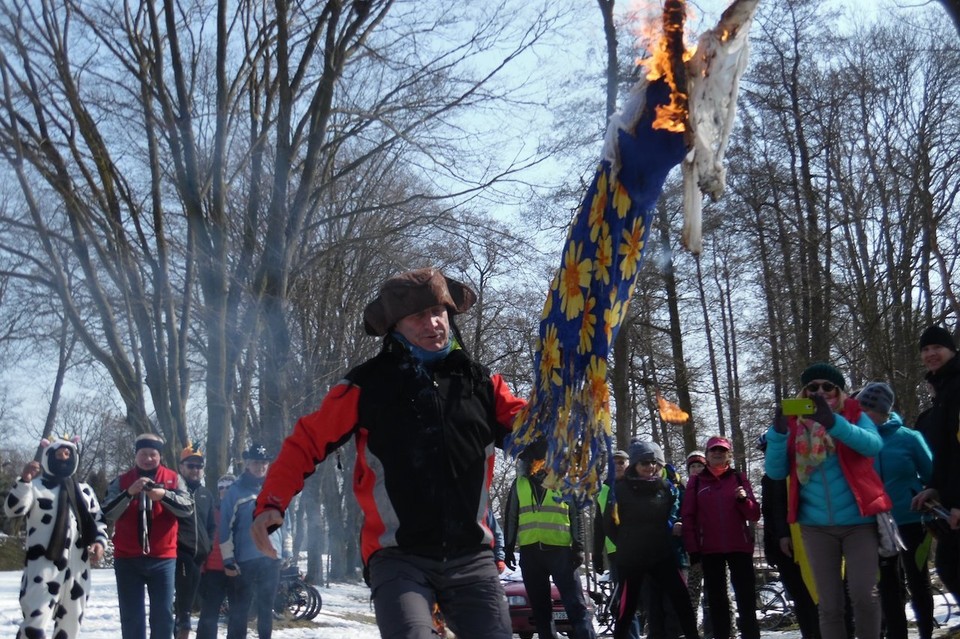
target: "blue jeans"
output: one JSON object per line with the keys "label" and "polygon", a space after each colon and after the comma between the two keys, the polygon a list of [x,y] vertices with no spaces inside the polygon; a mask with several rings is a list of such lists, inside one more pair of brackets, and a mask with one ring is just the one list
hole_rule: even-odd
{"label": "blue jeans", "polygon": [[220,609],[225,599],[230,597],[229,589],[231,580],[222,570],[208,570],[201,576],[200,589],[202,595],[200,616],[197,626],[196,639],[217,639],[217,627],[220,614]]}
{"label": "blue jeans", "polygon": [[551,577],[559,593],[573,630],[572,635],[575,639],[595,639],[596,635],[587,611],[583,590],[573,552],[570,547],[532,545],[520,546],[520,565],[523,581],[529,600],[539,637],[555,637],[552,615],[552,602],[550,585]]}
{"label": "blue jeans", "polygon": [[146,619],[144,594],[145,588],[150,601],[149,627],[151,639],[166,639],[174,636],[174,617],[173,613],[175,569],[177,559],[171,558],[167,559],[144,556],[144,557],[120,558],[114,559],[114,568],[116,577],[122,634],[122,639],[146,639],[145,619]]}
{"label": "blue jeans", "polygon": [[281,560],[260,557],[252,560],[238,562],[240,574],[232,579],[230,594],[230,611],[228,625],[227,639],[244,639],[247,634],[248,613],[254,600],[257,612],[257,629],[259,639],[271,639],[274,603],[279,583]]}

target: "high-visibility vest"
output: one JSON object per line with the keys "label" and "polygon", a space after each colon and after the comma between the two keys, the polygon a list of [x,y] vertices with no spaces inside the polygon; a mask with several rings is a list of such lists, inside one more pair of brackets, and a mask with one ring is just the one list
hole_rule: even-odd
{"label": "high-visibility vest", "polygon": [[[599,512],[598,516],[602,517],[605,509],[610,490],[610,486],[604,483],[598,496],[598,506]],[[608,556],[616,552],[616,546],[609,536],[605,535],[604,540],[604,546]]]}
{"label": "high-visibility vest", "polygon": [[560,494],[556,491],[547,489],[542,504],[537,504],[529,478],[521,477],[517,479],[517,489],[519,508],[518,545],[523,546],[539,543],[546,545],[568,547],[572,545],[568,507],[566,503],[559,500]]}

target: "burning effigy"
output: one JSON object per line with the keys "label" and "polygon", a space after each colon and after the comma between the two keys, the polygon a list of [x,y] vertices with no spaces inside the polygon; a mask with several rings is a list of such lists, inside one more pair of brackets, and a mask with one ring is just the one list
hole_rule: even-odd
{"label": "burning effigy", "polygon": [[684,193],[683,243],[689,251],[701,251],[700,219],[703,194],[718,199],[725,185],[723,158],[734,120],[739,80],[747,64],[749,28],[759,0],[735,0],[723,14],[717,26],[700,37],[695,51],[684,47],[685,0],[664,0],[662,32],[646,61],[647,75],[634,86],[621,110],[610,118],[600,163],[569,230],[558,271],[552,280],[541,317],[535,357],[535,381],[527,406],[517,417],[508,450],[514,457],[536,440],[547,441],[547,485],[560,491],[567,497],[582,502],[598,492],[605,464],[612,463],[612,437],[607,365],[609,353],[631,299],[650,230],[653,212],[669,172],[683,163]]}

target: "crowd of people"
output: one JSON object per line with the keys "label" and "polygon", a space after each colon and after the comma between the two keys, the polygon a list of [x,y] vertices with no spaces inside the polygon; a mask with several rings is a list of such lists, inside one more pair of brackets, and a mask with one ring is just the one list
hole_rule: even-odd
{"label": "crowd of people", "polygon": [[[495,456],[524,405],[499,376],[473,360],[454,320],[477,301],[473,290],[432,267],[390,277],[363,312],[365,331],[383,340],[379,354],[354,368],[328,392],[317,411],[298,420],[276,456],[255,441],[243,453],[243,473],[218,477],[216,495],[203,485],[204,453],[192,445],[182,450],[177,471],[162,464],[163,439],[144,433],[134,441],[134,465],[111,481],[101,503],[88,485],[74,479],[81,451],[76,440],[45,441],[38,460],[27,464],[3,504],[7,516],[26,517],[28,534],[21,603],[24,618],[17,638],[43,637],[52,622],[57,639],[73,639],[78,634],[89,589],[89,568],[104,556],[110,523],[123,639],[189,638],[198,604],[197,639],[215,639],[222,601],[230,600],[227,639],[246,637],[250,611],[256,611],[258,637],[269,639],[281,564],[292,555],[285,512],[318,465],[351,438],[356,442],[353,487],[362,513],[361,554],[378,627],[385,638],[426,639],[436,636],[438,619],[460,639],[510,639],[513,630],[499,574],[519,564],[539,638],[556,638],[550,582],[558,588],[573,638],[596,638],[579,571],[587,559],[581,510],[544,483],[546,444],[536,441],[520,454],[516,477],[505,503],[502,532],[489,499]],[[735,468],[732,440],[715,435],[685,457],[686,479],[666,459],[659,443],[640,438],[612,456],[611,473],[595,504],[593,570],[608,570],[616,586],[616,639],[640,637],[639,610],[649,638],[760,639],[755,607],[754,533],[762,516],[766,557],[794,601],[802,639],[907,638],[903,584],[909,585],[920,639],[932,639],[933,613],[927,558],[933,529],[938,531],[935,565],[944,586],[957,597],[960,583],[960,359],[949,331],[932,325],[918,341],[933,404],[911,429],[894,409],[897,400],[890,384],[876,380],[851,393],[842,372],[827,362],[812,363],[801,373],[796,399],[784,403],[756,444],[765,459],[759,500],[744,469]],[[939,513],[940,527],[926,525],[930,512]],[[728,585],[735,593],[735,615],[729,603]]]}

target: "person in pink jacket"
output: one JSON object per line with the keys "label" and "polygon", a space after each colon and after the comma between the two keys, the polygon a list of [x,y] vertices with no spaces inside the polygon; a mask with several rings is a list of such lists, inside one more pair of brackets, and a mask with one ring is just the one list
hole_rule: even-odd
{"label": "person in pink jacket", "polygon": [[728,567],[737,604],[738,626],[743,639],[759,639],[760,633],[756,618],[755,592],[756,584],[753,562],[754,539],[748,523],[760,520],[760,509],[746,475],[732,468],[732,445],[726,437],[713,436],[708,440],[706,448],[707,468],[688,481],[681,509],[684,546],[689,555],[691,565],[701,564],[704,586],[712,615],[714,638],[727,639],[733,636],[731,632],[726,573]]}

